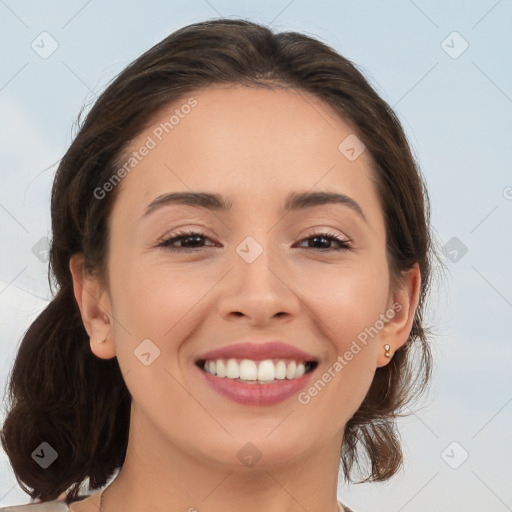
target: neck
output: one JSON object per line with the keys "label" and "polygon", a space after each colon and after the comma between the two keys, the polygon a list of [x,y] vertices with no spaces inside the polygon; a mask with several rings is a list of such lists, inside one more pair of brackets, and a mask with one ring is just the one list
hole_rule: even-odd
{"label": "neck", "polygon": [[233,467],[212,464],[208,461],[202,460],[200,455],[186,452],[151,426],[142,415],[135,415],[132,407],[129,441],[126,457],[120,473],[104,494],[103,512],[118,510],[129,512],[150,509],[154,512],[166,512],[170,510],[181,510],[191,512],[205,512],[221,510],[225,512],[254,512],[264,510],[284,512],[337,512],[337,486],[340,450],[342,439],[341,432],[321,446],[313,449],[285,465],[264,465],[264,457],[252,467],[245,467],[241,464]]}

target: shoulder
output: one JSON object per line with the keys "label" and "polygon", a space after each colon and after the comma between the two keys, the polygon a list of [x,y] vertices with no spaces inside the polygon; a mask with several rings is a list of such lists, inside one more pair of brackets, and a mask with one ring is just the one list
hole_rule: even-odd
{"label": "shoulder", "polygon": [[53,500],[55,501],[51,501],[39,503],[32,503],[24,505],[8,506],[9,507],[0,508],[0,512],[70,512],[67,504],[63,501]]}

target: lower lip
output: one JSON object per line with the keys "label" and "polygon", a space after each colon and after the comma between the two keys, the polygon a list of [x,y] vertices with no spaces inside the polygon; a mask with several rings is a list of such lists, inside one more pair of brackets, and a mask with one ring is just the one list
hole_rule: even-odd
{"label": "lower lip", "polygon": [[196,366],[197,370],[201,373],[208,384],[217,392],[232,401],[246,405],[266,406],[275,404],[283,401],[299,393],[307,384],[315,370],[313,370],[296,379],[289,379],[277,380],[271,383],[261,384],[248,384],[225,378],[220,378],[214,375],[207,373]]}

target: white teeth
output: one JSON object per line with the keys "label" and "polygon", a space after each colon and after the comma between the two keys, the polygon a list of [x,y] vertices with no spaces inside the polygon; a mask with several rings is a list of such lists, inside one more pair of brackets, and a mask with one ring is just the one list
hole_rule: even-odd
{"label": "white teeth", "polygon": [[293,361],[287,366],[286,377],[288,379],[293,379],[295,375],[296,365],[295,361]]}
{"label": "white teeth", "polygon": [[301,377],[305,372],[305,364],[302,362],[269,359],[261,361],[256,361],[248,359],[238,360],[233,358],[226,361],[221,359],[215,360],[207,360],[204,365],[204,371],[220,378],[237,379],[244,381],[253,381],[268,382],[276,380],[290,379],[295,379]]}
{"label": "white teeth", "polygon": [[207,360],[206,367],[208,372],[212,374],[216,374],[216,366],[215,361],[210,361],[212,360],[208,361]]}
{"label": "white teeth", "polygon": [[295,378],[299,377],[305,374],[305,366],[303,363],[299,363],[296,368],[295,374]]}
{"label": "white teeth", "polygon": [[[249,380],[253,381],[258,379],[258,369],[256,363],[251,360],[245,359],[240,362],[239,368],[240,378],[243,380]],[[236,361],[233,362],[236,364]]]}
{"label": "white teeth", "polygon": [[258,380],[263,381],[270,381],[274,380],[275,376],[275,368],[273,362],[270,360],[261,361],[258,367]]}
{"label": "white teeth", "polygon": [[223,378],[226,377],[226,374],[224,362],[225,361],[219,360],[217,361],[216,362],[216,374],[219,378]]}
{"label": "white teeth", "polygon": [[285,362],[283,361],[279,361],[275,367],[275,378],[280,380],[285,379],[286,375],[287,368]]}
{"label": "white teeth", "polygon": [[240,368],[236,361],[237,360],[231,359],[227,361],[226,372],[226,377],[231,379],[235,379],[240,377]]}

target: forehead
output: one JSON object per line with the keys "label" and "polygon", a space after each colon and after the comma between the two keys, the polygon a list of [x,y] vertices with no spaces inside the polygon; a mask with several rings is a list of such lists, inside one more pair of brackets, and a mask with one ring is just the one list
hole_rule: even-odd
{"label": "forehead", "polygon": [[154,116],[151,124],[131,144],[124,156],[125,170],[122,186],[121,200],[142,213],[141,208],[161,193],[177,190],[195,190],[225,193],[244,204],[248,196],[255,199],[281,196],[293,190],[309,190],[315,187],[343,189],[344,193],[361,195],[371,187],[371,157],[366,150],[356,160],[348,159],[342,151],[346,140],[352,141],[355,136],[352,129],[325,103],[313,95],[292,89],[273,89],[238,86],[214,86],[189,94],[162,109]]}

